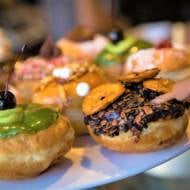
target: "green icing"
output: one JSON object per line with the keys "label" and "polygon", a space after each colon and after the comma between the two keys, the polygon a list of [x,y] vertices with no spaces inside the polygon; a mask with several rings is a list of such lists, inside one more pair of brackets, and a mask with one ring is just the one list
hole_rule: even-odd
{"label": "green icing", "polygon": [[136,46],[137,50],[149,48],[153,47],[152,46],[152,44],[144,40],[138,39],[132,36],[128,36],[123,40],[117,43],[118,44],[109,43],[101,53],[97,56],[96,60],[97,64],[101,65],[102,66],[111,66],[117,64],[123,63],[126,59],[131,53],[131,49]]}
{"label": "green icing", "polygon": [[117,55],[121,54],[127,50],[132,46],[133,46],[133,45],[137,40],[136,38],[132,37],[129,37],[125,38],[125,39],[121,41],[116,44],[110,43],[107,45],[106,50],[110,53],[116,54]]}
{"label": "green icing", "polygon": [[46,129],[50,126],[56,121],[58,117],[58,113],[49,108],[45,108],[41,106],[33,104],[29,105],[21,105],[16,107],[16,108],[5,110],[1,110],[0,113],[0,138],[6,138],[11,137],[17,135],[21,133],[34,133],[44,129]]}
{"label": "green icing", "polygon": [[100,56],[98,56],[96,61],[102,66],[107,66],[105,67],[109,66],[116,65],[114,64],[120,63],[121,55],[120,57],[114,54],[104,51],[100,54],[98,55]]}

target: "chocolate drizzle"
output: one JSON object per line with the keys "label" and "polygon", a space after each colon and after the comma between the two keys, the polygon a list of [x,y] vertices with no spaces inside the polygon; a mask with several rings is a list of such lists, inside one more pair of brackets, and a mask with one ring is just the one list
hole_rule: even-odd
{"label": "chocolate drizzle", "polygon": [[119,97],[116,101],[109,105],[106,109],[99,111],[99,112],[89,116],[86,116],[84,119],[85,124],[92,128],[95,134],[99,135],[103,134],[111,137],[118,136],[122,132],[126,132],[131,131],[133,135],[139,138],[141,133],[144,129],[148,127],[149,122],[157,121],[160,119],[164,119],[177,118],[183,115],[185,111],[186,106],[184,102],[181,102],[174,99],[168,102],[158,105],[150,103],[150,101],[162,93],[157,92],[143,87],[143,83],[125,83],[126,90],[123,95]]}

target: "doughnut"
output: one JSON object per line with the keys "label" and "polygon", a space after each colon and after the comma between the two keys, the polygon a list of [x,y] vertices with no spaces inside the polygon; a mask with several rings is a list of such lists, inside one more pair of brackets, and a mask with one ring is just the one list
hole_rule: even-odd
{"label": "doughnut", "polygon": [[[58,161],[71,147],[74,139],[74,131],[68,119],[57,112],[49,108],[44,107],[36,104],[20,105],[15,106],[14,99],[10,100],[13,96],[8,92],[8,99],[6,99],[8,104],[4,104],[5,106],[1,107],[0,114],[0,179],[21,179],[30,178],[38,175],[43,172]],[[2,103],[2,94],[0,100]]]}
{"label": "doughnut", "polygon": [[42,105],[50,106],[55,109],[60,111],[66,116],[70,119],[73,126],[77,135],[81,135],[89,133],[87,129],[83,122],[82,103],[85,96],[94,88],[99,85],[107,82],[101,70],[96,66],[92,64],[88,63],[81,63],[73,62],[62,67],[55,69],[50,77],[45,79],[40,82],[38,87],[35,91],[33,97],[33,103],[44,104]]}
{"label": "doughnut", "polygon": [[[135,80],[137,82],[121,81],[125,88],[124,92],[121,88],[120,93],[115,94],[113,101],[109,101],[110,94],[114,94],[114,89],[114,88],[109,88],[110,84],[105,84],[103,89],[101,85],[91,91],[85,98],[83,102],[84,122],[86,125],[92,138],[98,143],[109,149],[121,152],[136,153],[154,151],[170,146],[178,141],[182,136],[187,128],[188,120],[186,112],[186,106],[185,102],[178,101],[174,99],[165,103],[159,104],[153,104],[151,100],[171,89],[172,82],[162,79],[145,79],[141,81]],[[103,105],[105,105],[105,101],[108,100],[106,106],[99,107],[101,99],[94,101],[96,97],[101,95],[104,96]],[[164,84],[164,87],[160,88],[160,83]],[[96,104],[99,109],[94,111]],[[119,88],[115,88],[116,92]]]}
{"label": "doughnut", "polygon": [[138,72],[142,72],[148,69],[157,68],[160,70],[158,77],[169,78],[167,79],[178,80],[183,79],[189,76],[190,76],[190,51],[186,49],[171,48],[167,48],[157,49],[152,48],[150,49],[141,50],[136,53],[129,56],[125,63],[124,69],[124,73]]}

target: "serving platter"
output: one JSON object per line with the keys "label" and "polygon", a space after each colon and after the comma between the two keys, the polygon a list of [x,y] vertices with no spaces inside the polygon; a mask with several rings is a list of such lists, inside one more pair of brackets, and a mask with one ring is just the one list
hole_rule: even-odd
{"label": "serving platter", "polygon": [[71,151],[57,164],[36,178],[16,181],[17,180],[6,181],[0,180],[0,189],[7,190],[13,189],[16,190],[26,189],[29,190],[51,190],[84,189],[93,187],[109,183],[123,179],[143,172],[161,164],[177,156],[190,149],[190,141],[185,134],[184,136],[178,143],[173,146],[159,151],[140,154],[127,154],[114,152],[104,148],[97,144],[92,140],[90,136],[85,136],[77,138]]}

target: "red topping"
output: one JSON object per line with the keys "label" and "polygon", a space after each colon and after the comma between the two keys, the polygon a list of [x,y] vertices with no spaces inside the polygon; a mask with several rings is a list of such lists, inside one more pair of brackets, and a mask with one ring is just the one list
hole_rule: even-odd
{"label": "red topping", "polygon": [[171,41],[167,40],[164,40],[162,41],[157,44],[156,44],[155,48],[159,49],[166,48],[171,48],[172,46]]}
{"label": "red topping", "polygon": [[37,57],[29,58],[21,65],[19,67],[16,71],[16,75],[18,79],[34,80],[38,80],[42,79],[46,76],[50,74],[51,74],[52,70],[57,67],[62,66],[65,64],[66,60],[64,56],[60,56],[49,59],[46,59],[41,57]]}

